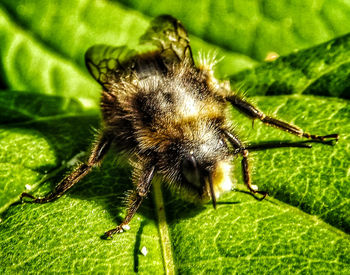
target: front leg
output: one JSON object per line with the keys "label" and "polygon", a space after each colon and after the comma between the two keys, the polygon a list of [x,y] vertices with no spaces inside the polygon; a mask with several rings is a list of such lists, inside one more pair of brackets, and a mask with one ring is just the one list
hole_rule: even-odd
{"label": "front leg", "polygon": [[151,184],[154,174],[155,170],[155,166],[148,166],[150,167],[145,167],[143,173],[139,179],[136,188],[128,198],[128,207],[126,216],[121,224],[115,228],[104,233],[106,238],[111,238],[114,234],[123,232],[123,228],[129,223],[135,214],[142,202],[149,192]]}
{"label": "front leg", "polygon": [[333,139],[338,140],[338,134],[333,134],[322,136],[311,134],[304,132],[301,128],[277,119],[266,115],[250,103],[246,101],[240,97],[236,95],[231,95],[227,97],[226,96],[226,100],[230,102],[232,106],[236,108],[243,113],[252,119],[258,119],[269,126],[273,126],[290,133],[300,137],[304,137],[313,140],[324,141],[328,139]]}
{"label": "front leg", "polygon": [[237,152],[241,154],[243,158],[242,159],[242,169],[244,182],[248,188],[250,192],[254,193],[253,194],[257,193],[263,195],[263,197],[261,198],[257,198],[255,199],[262,200],[269,194],[267,192],[263,191],[259,191],[256,185],[252,185],[250,171],[248,160],[248,155],[249,153],[247,149],[240,140],[240,139],[228,131],[224,129],[224,133],[226,137],[231,144],[232,146],[236,148]]}
{"label": "front leg", "polygon": [[37,198],[32,195],[25,192],[21,194],[20,198],[23,202],[23,198],[26,197],[32,199],[31,203],[45,203],[50,202],[60,197],[68,190],[72,187],[81,179],[90,172],[93,167],[100,164],[102,162],[103,158],[108,151],[113,140],[110,135],[105,131],[99,138],[93,148],[90,156],[86,164],[84,163],[80,164],[72,173],[64,178],[55,188],[52,192],[41,198]]}

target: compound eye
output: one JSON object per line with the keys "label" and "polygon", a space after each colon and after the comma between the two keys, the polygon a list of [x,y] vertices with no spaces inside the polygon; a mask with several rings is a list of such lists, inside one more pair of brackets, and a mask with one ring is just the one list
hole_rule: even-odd
{"label": "compound eye", "polygon": [[198,164],[195,158],[191,153],[190,155],[183,160],[182,167],[182,173],[187,182],[193,185],[198,188],[200,188],[202,184],[201,183],[200,175],[199,170]]}

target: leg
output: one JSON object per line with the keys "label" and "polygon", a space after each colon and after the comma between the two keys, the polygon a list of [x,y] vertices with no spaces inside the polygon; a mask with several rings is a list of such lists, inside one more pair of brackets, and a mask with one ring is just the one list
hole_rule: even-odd
{"label": "leg", "polygon": [[131,220],[135,214],[142,202],[149,192],[151,184],[151,182],[153,178],[155,170],[155,166],[149,166],[151,167],[147,167],[141,176],[138,183],[137,184],[136,190],[132,193],[128,199],[129,202],[126,216],[121,224],[115,228],[104,233],[106,238],[111,238],[114,234],[123,232],[123,227],[127,225]]}
{"label": "leg", "polygon": [[[327,145],[334,145],[334,140],[321,141],[319,140],[305,140],[307,141],[292,142],[278,141],[264,142],[257,144],[252,144],[248,146],[246,146],[246,149],[255,151],[262,150],[278,148],[294,147],[295,148],[312,148],[312,146],[308,143],[313,143],[313,142],[317,143],[321,143]],[[237,150],[233,153],[235,154],[239,153],[239,149],[235,149]]]}
{"label": "leg", "polygon": [[[313,147],[309,144],[305,144],[311,142],[311,141],[291,142],[276,141],[274,142],[266,142],[258,144],[255,144],[249,145],[243,148],[239,148],[239,147],[234,150],[233,155],[235,155],[242,152],[242,149],[246,149],[250,151],[255,151],[271,149],[280,148],[292,147],[297,148],[307,148],[309,149]],[[326,144],[333,144],[330,142],[323,142]]]}
{"label": "leg", "polygon": [[[252,145],[247,146],[246,149],[257,151],[260,150],[272,149],[277,148],[296,147],[297,148],[312,148],[312,146],[303,142],[281,142],[275,141],[277,142],[264,143]],[[308,142],[310,141],[305,141]]]}
{"label": "leg", "polygon": [[276,127],[295,135],[300,137],[304,137],[310,139],[323,141],[330,138],[338,140],[338,134],[334,134],[323,136],[313,135],[305,132],[298,127],[266,115],[251,104],[250,103],[235,95],[230,96],[225,99],[228,101],[235,107],[240,111],[245,114],[249,117],[253,119],[259,119],[264,123],[268,125]]}
{"label": "leg", "polygon": [[269,194],[266,192],[257,190],[257,186],[251,184],[251,180],[249,167],[248,160],[248,151],[246,148],[238,138],[231,133],[227,131],[224,131],[224,133],[229,142],[236,148],[237,148],[238,152],[242,154],[243,157],[242,162],[242,166],[243,178],[246,185],[251,192],[255,194],[256,193],[261,194],[264,196],[258,200],[262,200]]}
{"label": "leg", "polygon": [[93,148],[90,156],[86,165],[85,163],[79,165],[73,172],[62,180],[55,188],[51,193],[42,198],[37,198],[27,193],[21,193],[21,201],[25,197],[31,198],[33,203],[46,203],[54,200],[60,197],[75,184],[86,175],[90,172],[93,167],[101,163],[102,159],[108,151],[112,142],[112,140],[107,133],[103,133],[103,135],[99,138],[97,142]]}

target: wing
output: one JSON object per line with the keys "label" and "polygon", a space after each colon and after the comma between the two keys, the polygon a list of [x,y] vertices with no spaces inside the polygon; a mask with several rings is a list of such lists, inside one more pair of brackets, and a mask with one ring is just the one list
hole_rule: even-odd
{"label": "wing", "polygon": [[168,15],[162,15],[154,19],[146,32],[140,39],[140,45],[133,49],[123,46],[116,47],[105,45],[96,45],[89,48],[85,55],[85,63],[91,75],[104,87],[108,90],[108,87],[111,82],[116,82],[129,77],[133,77],[136,73],[138,78],[146,77],[156,73],[164,73],[173,63],[186,62],[193,65],[193,59],[188,37],[186,32],[180,21]]}
{"label": "wing", "polygon": [[140,39],[140,43],[152,43],[156,45],[161,51],[161,56],[165,64],[171,64],[177,62],[185,61],[190,64],[194,64],[192,55],[192,51],[190,45],[188,36],[186,31],[181,22],[173,17],[169,15],[162,15],[157,17],[152,21],[150,26],[146,32]]}
{"label": "wing", "polygon": [[127,69],[124,64],[130,60],[136,55],[135,50],[130,49],[125,46],[115,47],[110,46],[106,45],[96,45],[89,48],[85,55],[85,62],[88,69],[91,75],[103,86],[108,83],[111,78],[116,79],[120,78],[122,74],[126,73]]}

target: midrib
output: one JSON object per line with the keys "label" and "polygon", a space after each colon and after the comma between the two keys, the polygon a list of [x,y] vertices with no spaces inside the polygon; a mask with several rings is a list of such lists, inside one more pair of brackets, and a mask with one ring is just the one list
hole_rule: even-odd
{"label": "midrib", "polygon": [[171,243],[170,235],[168,226],[166,220],[166,216],[164,204],[163,195],[161,188],[161,179],[156,177],[152,182],[153,188],[154,200],[157,214],[158,218],[158,227],[159,231],[162,250],[163,261],[165,273],[170,275],[175,274],[175,267],[173,259]]}

